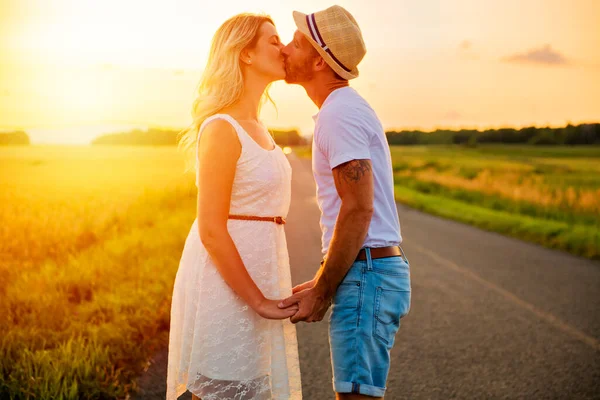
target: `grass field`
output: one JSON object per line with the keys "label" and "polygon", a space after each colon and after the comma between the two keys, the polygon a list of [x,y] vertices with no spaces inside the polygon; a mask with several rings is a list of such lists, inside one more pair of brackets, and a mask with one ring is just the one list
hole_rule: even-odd
{"label": "grass field", "polygon": [[[550,147],[499,145],[489,145],[473,148],[458,146],[392,146],[396,199],[400,202],[421,210],[543,245],[593,259],[600,259],[600,147]],[[295,151],[302,157],[311,157],[308,148],[300,148]]]}
{"label": "grass field", "polygon": [[0,398],[25,399],[57,399],[123,398],[134,389],[134,379],[158,345],[164,344],[168,331],[170,293],[184,241],[195,216],[196,191],[192,174],[185,174],[182,158],[175,148],[30,146],[0,148],[0,220],[0,317]]}

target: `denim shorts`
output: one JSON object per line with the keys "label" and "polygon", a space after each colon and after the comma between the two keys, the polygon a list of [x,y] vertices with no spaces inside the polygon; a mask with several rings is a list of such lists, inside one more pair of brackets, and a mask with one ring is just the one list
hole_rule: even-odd
{"label": "denim shorts", "polygon": [[333,300],[329,323],[329,338],[333,371],[333,390],[338,393],[354,393],[383,398],[386,388],[386,383],[390,366],[390,354],[400,323],[400,319],[409,313],[411,301],[411,288],[409,262],[405,255],[375,259],[371,259],[370,250],[366,248],[367,260],[354,262],[350,269],[338,288]]}

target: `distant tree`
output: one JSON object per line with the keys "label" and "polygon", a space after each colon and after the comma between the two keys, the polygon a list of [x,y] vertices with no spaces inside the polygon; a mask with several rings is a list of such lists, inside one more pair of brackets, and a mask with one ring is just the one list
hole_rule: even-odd
{"label": "distant tree", "polygon": [[280,130],[270,130],[276,143],[281,146],[294,146],[306,144],[307,141],[301,136],[297,130],[290,130],[286,131]]}
{"label": "distant tree", "polygon": [[473,148],[477,147],[477,143],[478,143],[477,137],[475,134],[471,134],[467,142],[466,141],[466,146],[469,147]]}
{"label": "distant tree", "polygon": [[[90,144],[97,145],[176,145],[178,130],[166,130],[153,128],[145,131],[136,129],[128,132],[105,134],[94,139]],[[283,146],[287,146],[302,145],[308,142],[301,136],[297,130],[290,130],[286,131],[280,130],[272,130],[271,132],[277,144]]]}
{"label": "distant tree", "polygon": [[575,144],[600,144],[600,124],[582,124],[577,127],[578,132],[575,136],[574,140]]}
{"label": "distant tree", "polygon": [[529,141],[537,135],[538,128],[531,126],[532,127],[527,127],[523,128],[520,130],[521,134],[521,136],[525,141]]}
{"label": "distant tree", "polygon": [[450,134],[452,138],[452,143],[457,144],[466,144],[470,139],[472,135],[467,132],[461,131],[457,131],[459,132],[448,132],[448,134]]}
{"label": "distant tree", "polygon": [[105,134],[98,137],[91,142],[92,145],[152,145],[156,146],[169,145],[177,145],[177,133],[180,131],[172,130],[167,130],[152,128],[145,131],[136,129],[129,132],[119,133]]}
{"label": "distant tree", "polygon": [[418,131],[402,131],[398,132],[392,131],[387,133],[388,144],[409,145],[413,145],[420,144],[420,137],[425,133]]}
{"label": "distant tree", "polygon": [[30,145],[30,139],[28,135],[23,131],[14,131],[10,132],[0,133],[0,145]]}
{"label": "distant tree", "polygon": [[556,137],[552,134],[555,132],[548,130],[540,130],[540,132],[535,136],[528,141],[528,144],[537,145],[555,145],[559,144]]}

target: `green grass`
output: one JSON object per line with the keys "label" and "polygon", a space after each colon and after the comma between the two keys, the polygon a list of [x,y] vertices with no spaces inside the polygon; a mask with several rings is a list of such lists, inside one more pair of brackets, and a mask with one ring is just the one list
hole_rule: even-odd
{"label": "green grass", "polygon": [[[491,155],[496,156],[531,158],[600,158],[600,146],[536,146],[514,145],[501,145],[496,144],[492,145],[480,145],[470,150],[475,154],[479,154],[483,156]],[[470,149],[464,149],[468,151]]]}
{"label": "green grass", "polygon": [[573,254],[593,259],[600,259],[600,231],[596,225],[582,225],[531,217],[500,210],[496,210],[460,201],[437,195],[423,193],[400,185],[395,185],[396,200],[413,208],[432,214],[473,225],[486,230],[492,231],[539,244],[549,248],[567,251]]}
{"label": "green grass", "polygon": [[[512,200],[493,195],[487,195],[481,192],[456,188],[450,188],[438,183],[421,181],[401,176],[397,176],[395,179],[396,186],[414,191],[414,192],[433,195],[439,198],[449,199],[465,203],[465,205],[472,205],[491,210],[502,211],[506,213],[527,216],[538,219],[564,222],[568,224],[578,224],[598,227],[600,223],[597,215],[582,213],[580,214],[571,210],[556,208],[545,208],[529,202]],[[397,201],[402,201],[398,196]]]}

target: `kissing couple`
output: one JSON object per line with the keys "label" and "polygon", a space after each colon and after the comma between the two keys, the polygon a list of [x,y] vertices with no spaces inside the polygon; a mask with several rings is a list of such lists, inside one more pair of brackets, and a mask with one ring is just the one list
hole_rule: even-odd
{"label": "kissing couple", "polygon": [[[333,389],[337,399],[383,399],[390,366],[390,352],[402,318],[410,311],[411,292],[409,263],[400,246],[402,239],[394,195],[391,155],[383,127],[374,110],[348,82],[359,75],[358,66],[367,51],[356,19],[339,5],[309,14],[292,13],[297,29],[287,46],[281,42],[272,19],[265,15],[239,14],[224,22],[215,34],[193,107],[193,124],[183,133],[180,144],[196,157],[197,215],[187,236],[173,288],[168,357],[167,400],[175,400],[188,390],[196,400],[233,400],[302,399],[302,391],[295,323],[321,321],[330,307],[329,336],[333,374]],[[301,85],[317,107],[312,148],[312,163],[321,218],[323,260],[313,279],[293,288],[284,225],[290,204],[292,170],[287,158],[258,116],[271,82],[284,79],[287,83]]]}

